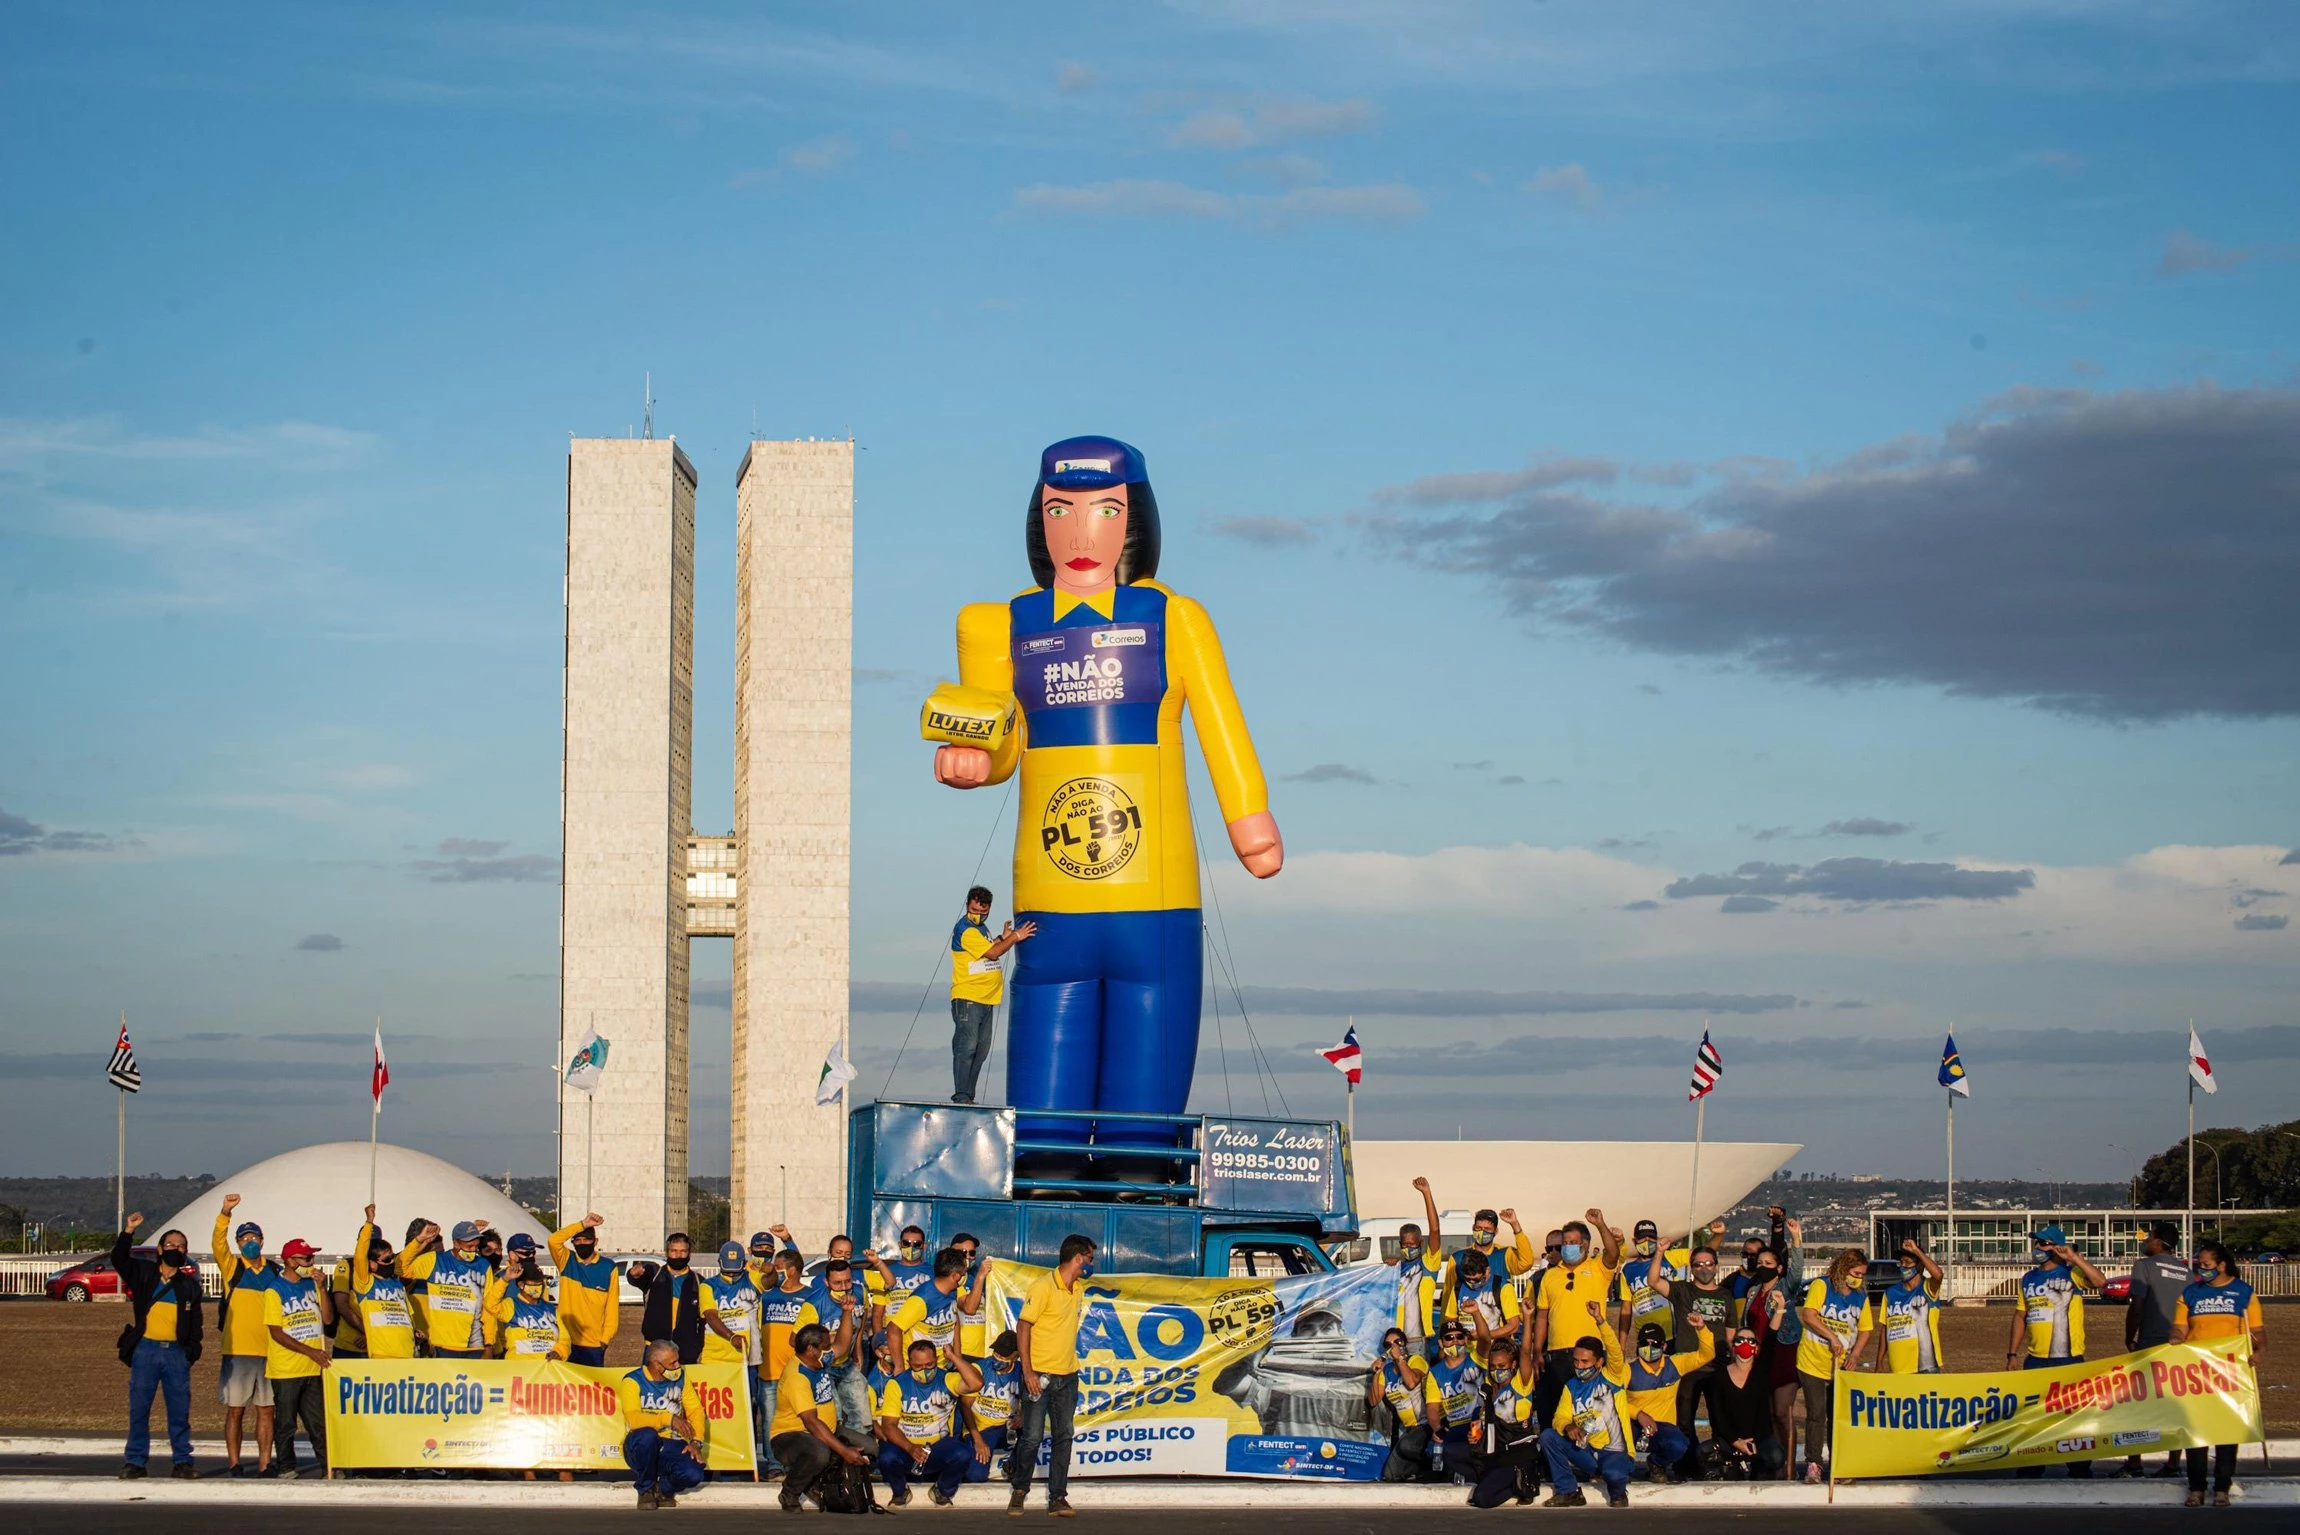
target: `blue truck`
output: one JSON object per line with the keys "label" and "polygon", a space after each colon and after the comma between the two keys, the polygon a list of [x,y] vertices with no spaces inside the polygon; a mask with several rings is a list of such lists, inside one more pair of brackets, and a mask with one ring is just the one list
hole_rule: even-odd
{"label": "blue truck", "polygon": [[[1332,1269],[1323,1244],[1355,1237],[1356,1221],[1347,1136],[1338,1122],[1230,1116],[1148,1115],[1030,1110],[1030,1134],[1045,1134],[1045,1125],[1075,1120],[1086,1143],[1019,1136],[1015,1110],[981,1106],[877,1101],[853,1109],[849,1124],[849,1230],[860,1244],[891,1252],[904,1226],[920,1226],[933,1252],[964,1231],[979,1237],[986,1251],[1050,1266],[1064,1235],[1081,1232],[1098,1243],[1097,1267],[1105,1273],[1271,1277]],[[1090,1137],[1122,1127],[1132,1138],[1155,1137],[1162,1146],[1095,1145]]]}

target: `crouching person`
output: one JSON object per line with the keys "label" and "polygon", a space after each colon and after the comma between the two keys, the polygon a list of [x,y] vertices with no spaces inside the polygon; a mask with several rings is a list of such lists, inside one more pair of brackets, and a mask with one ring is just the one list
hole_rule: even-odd
{"label": "crouching person", "polygon": [[[770,1442],[773,1457],[786,1468],[779,1501],[784,1512],[800,1512],[805,1498],[814,1494],[820,1507],[818,1485],[840,1464],[868,1466],[872,1441],[857,1430],[840,1431],[830,1359],[832,1336],[817,1322],[802,1324],[791,1337],[792,1355],[777,1386]],[[847,1311],[838,1335],[839,1353],[851,1345],[852,1311]]]}
{"label": "crouching person", "polygon": [[967,1422],[965,1398],[981,1379],[971,1367],[947,1368],[941,1351],[931,1340],[919,1339],[908,1344],[904,1371],[887,1380],[880,1394],[878,1470],[890,1489],[890,1504],[899,1508],[909,1503],[911,1479],[931,1480],[931,1501],[938,1506],[950,1505],[970,1466],[978,1459],[987,1463],[990,1452],[984,1437]]}
{"label": "crouching person", "polygon": [[1407,1334],[1394,1326],[1384,1333],[1381,1359],[1368,1374],[1367,1401],[1379,1421],[1385,1418],[1390,1446],[1381,1477],[1384,1482],[1414,1482],[1425,1478],[1429,1459],[1430,1432],[1425,1420],[1425,1388],[1428,1372],[1421,1359],[1409,1351]]}
{"label": "crouching person", "polygon": [[624,1457],[635,1479],[638,1507],[648,1509],[676,1507],[676,1496],[702,1484],[708,1477],[703,1461],[705,1412],[697,1388],[685,1378],[677,1343],[665,1338],[646,1345],[642,1366],[627,1373],[617,1385],[625,1431]]}
{"label": "crouching person", "polygon": [[1644,1322],[1637,1331],[1637,1357],[1629,1363],[1629,1375],[1625,1394],[1633,1432],[1649,1452],[1648,1477],[1656,1483],[1700,1478],[1700,1461],[1692,1440],[1692,1425],[1678,1422],[1679,1406],[1686,1398],[1680,1387],[1686,1378],[1707,1366],[1714,1358],[1714,1343],[1708,1327],[1693,1327],[1694,1347],[1671,1354],[1668,1336],[1658,1322]]}
{"label": "crouching person", "polygon": [[1522,1505],[1532,1502],[1541,1483],[1542,1429],[1533,1409],[1542,1371],[1541,1357],[1530,1345],[1532,1311],[1522,1313],[1520,1329],[1513,1339],[1495,1340],[1489,1347],[1486,1379],[1488,1391],[1485,1407],[1485,1457],[1479,1479],[1468,1501],[1472,1507],[1492,1508],[1512,1499]]}
{"label": "crouching person", "polygon": [[978,1456],[965,1475],[969,1482],[986,1482],[992,1474],[995,1458],[1009,1446],[1013,1425],[1013,1411],[1021,1380],[1018,1334],[1011,1330],[1003,1332],[992,1342],[988,1356],[977,1363],[969,1360],[962,1370],[972,1369],[975,1382],[966,1401],[980,1445],[987,1452]]}
{"label": "crouching person", "polygon": [[1591,1331],[1577,1340],[1572,1352],[1572,1372],[1558,1401],[1552,1426],[1543,1431],[1540,1443],[1551,1474],[1553,1493],[1544,1507],[1579,1507],[1586,1502],[1577,1482],[1583,1476],[1603,1481],[1611,1507],[1628,1506],[1627,1485],[1636,1468],[1629,1452],[1632,1443],[1622,1409],[1630,1374],[1599,1302],[1588,1304]]}

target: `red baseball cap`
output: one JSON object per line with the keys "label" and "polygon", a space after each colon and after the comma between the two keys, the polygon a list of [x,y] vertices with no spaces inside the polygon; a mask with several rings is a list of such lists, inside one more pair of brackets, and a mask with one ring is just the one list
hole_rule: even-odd
{"label": "red baseball cap", "polygon": [[287,1241],[281,1249],[282,1258],[305,1257],[313,1257],[317,1255],[317,1249],[302,1239],[298,1238]]}

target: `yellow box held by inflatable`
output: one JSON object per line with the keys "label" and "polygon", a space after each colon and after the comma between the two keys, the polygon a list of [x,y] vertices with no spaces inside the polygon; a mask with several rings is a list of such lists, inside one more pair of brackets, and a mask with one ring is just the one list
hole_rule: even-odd
{"label": "yellow box held by inflatable", "polygon": [[[622,1471],[624,1430],[617,1385],[629,1369],[576,1366],[553,1360],[346,1360],[333,1362],[323,1379],[329,1462],[333,1467],[550,1469]],[[706,1463],[713,1472],[754,1472],[748,1367],[730,1363],[685,1366],[703,1404]]]}
{"label": "yellow box held by inflatable", "polygon": [[932,691],[921,710],[921,738],[932,742],[977,747],[994,754],[1006,741],[1014,728],[1017,706],[1013,696],[946,681]]}
{"label": "yellow box held by inflatable", "polygon": [[1833,1476],[1851,1478],[2015,1469],[2196,1447],[2257,1442],[2265,1436],[2260,1397],[2245,1338],[2166,1346],[2115,1357],[2032,1370],[1961,1374],[1840,1374],[1836,1381],[1833,1427]]}

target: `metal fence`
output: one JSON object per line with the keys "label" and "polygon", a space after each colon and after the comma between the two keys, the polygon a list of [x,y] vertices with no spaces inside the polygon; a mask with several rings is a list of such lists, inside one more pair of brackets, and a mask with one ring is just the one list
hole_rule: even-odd
{"label": "metal fence", "polygon": [[[1953,1302],[2009,1301],[2017,1291],[2018,1281],[2032,1267],[2024,1263],[2000,1264],[1959,1264],[1948,1267],[1947,1297]],[[2265,1299],[2300,1296],[2300,1265],[2282,1264],[2239,1265],[2239,1275],[2250,1283],[2258,1295]],[[2099,1265],[2106,1276],[2113,1279],[2127,1272],[2127,1266],[2111,1262]]]}

